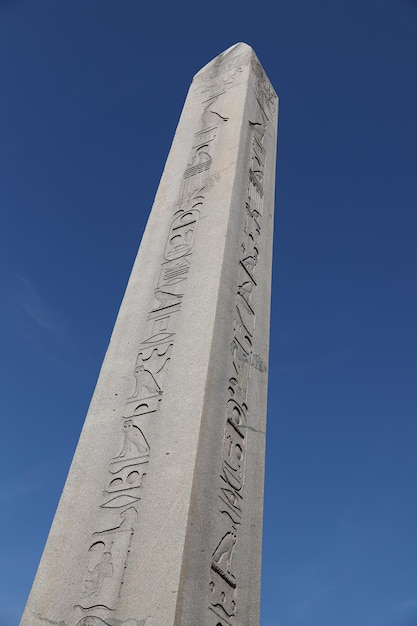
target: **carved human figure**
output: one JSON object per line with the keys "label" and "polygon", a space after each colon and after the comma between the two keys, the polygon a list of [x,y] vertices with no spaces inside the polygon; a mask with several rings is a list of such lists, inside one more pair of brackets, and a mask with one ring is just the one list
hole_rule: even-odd
{"label": "carved human figure", "polygon": [[111,551],[104,551],[102,554],[100,559],[91,571],[87,566],[87,576],[84,582],[85,589],[83,597],[89,597],[97,595],[101,590],[103,583],[105,577],[112,577],[114,573],[111,554]]}

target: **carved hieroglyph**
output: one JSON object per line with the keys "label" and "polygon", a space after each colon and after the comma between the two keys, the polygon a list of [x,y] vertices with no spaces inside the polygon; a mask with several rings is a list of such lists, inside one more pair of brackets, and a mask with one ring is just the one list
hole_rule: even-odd
{"label": "carved hieroglyph", "polygon": [[277,97],[252,49],[238,43],[208,64],[194,77],[141,244],[65,487],[23,618],[21,626],[103,626],[231,625],[259,623],[259,587],[270,293],[277,114]]}

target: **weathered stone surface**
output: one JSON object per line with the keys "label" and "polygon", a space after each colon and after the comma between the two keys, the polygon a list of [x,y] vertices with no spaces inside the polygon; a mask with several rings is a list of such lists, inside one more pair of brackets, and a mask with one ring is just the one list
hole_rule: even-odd
{"label": "weathered stone surface", "polygon": [[168,626],[258,625],[271,266],[277,115],[277,97],[250,46],[237,43],[203,68],[193,80],[99,377],[83,430],[22,621],[22,626]]}

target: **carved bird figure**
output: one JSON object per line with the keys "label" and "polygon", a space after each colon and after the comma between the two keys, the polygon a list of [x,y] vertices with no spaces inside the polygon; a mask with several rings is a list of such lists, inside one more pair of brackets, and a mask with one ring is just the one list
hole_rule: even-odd
{"label": "carved bird figure", "polygon": [[225,558],[226,563],[227,571],[230,572],[232,557],[233,550],[235,546],[237,540],[236,531],[234,530],[225,535],[218,546],[213,555],[213,561],[218,565]]}
{"label": "carved bird figure", "polygon": [[124,438],[123,447],[119,457],[124,457],[128,453],[132,452],[132,444],[136,449],[139,454],[144,454],[148,452],[148,448],[142,433],[140,429],[134,425],[132,421],[130,420],[124,422],[123,426]]}
{"label": "carved bird figure", "polygon": [[162,392],[159,386],[154,377],[150,371],[145,369],[143,365],[138,365],[134,371],[134,375],[136,379],[136,384],[134,392],[131,398],[140,397],[145,397],[149,395],[161,394]]}

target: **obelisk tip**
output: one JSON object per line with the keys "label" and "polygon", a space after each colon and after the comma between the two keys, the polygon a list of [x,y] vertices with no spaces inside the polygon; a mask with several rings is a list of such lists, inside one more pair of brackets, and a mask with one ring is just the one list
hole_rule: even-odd
{"label": "obelisk tip", "polygon": [[243,42],[238,42],[231,46],[222,52],[205,65],[195,74],[194,78],[195,78],[207,70],[210,66],[214,66],[220,62],[224,62],[227,57],[232,59],[245,53],[250,53],[256,57],[256,55],[252,47],[247,44]]}

